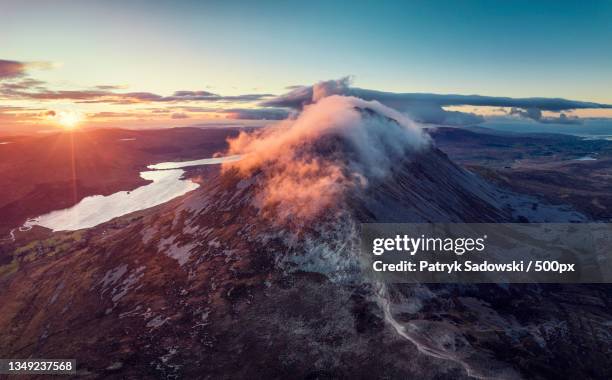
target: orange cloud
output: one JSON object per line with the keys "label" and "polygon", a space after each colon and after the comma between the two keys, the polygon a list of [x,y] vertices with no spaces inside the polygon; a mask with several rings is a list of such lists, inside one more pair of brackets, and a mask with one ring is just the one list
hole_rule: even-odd
{"label": "orange cloud", "polygon": [[265,212],[272,212],[280,221],[293,217],[312,218],[339,200],[346,191],[363,189],[369,182],[378,180],[388,175],[395,160],[404,160],[409,154],[429,144],[429,137],[417,126],[401,114],[377,102],[370,102],[351,97],[330,96],[304,108],[303,112],[294,120],[286,120],[260,131],[249,133],[242,133],[234,139],[229,140],[229,155],[243,155],[243,160],[223,164],[223,171],[235,170],[240,176],[249,177],[256,174],[260,181],[261,188],[256,197],[256,204]]}

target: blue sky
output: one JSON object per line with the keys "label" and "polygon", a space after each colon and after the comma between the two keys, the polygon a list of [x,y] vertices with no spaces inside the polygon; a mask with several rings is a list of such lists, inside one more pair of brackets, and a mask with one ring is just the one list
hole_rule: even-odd
{"label": "blue sky", "polygon": [[177,88],[209,86],[225,93],[244,92],[254,89],[276,91],[287,85],[310,83],[353,74],[357,85],[381,90],[519,96],[555,96],[605,102],[612,102],[612,1],[531,1],[423,1],[405,2],[264,1],[260,2],[200,1],[60,1],[5,1],[0,49],[7,58],[19,60],[48,60],[62,63],[61,70],[41,74],[47,79],[71,81],[81,84],[115,83],[162,92]]}
{"label": "blue sky", "polygon": [[[287,87],[352,76],[354,87],[397,93],[475,94],[502,97],[548,97],[612,104],[612,1],[278,1],[30,0],[0,0],[0,66],[21,72],[4,78],[0,99],[6,108],[0,108],[0,124],[19,121],[25,123],[40,121],[41,116],[32,110],[45,109],[74,118],[77,113],[87,114],[88,120],[111,118],[114,124],[122,114],[129,120],[148,120],[154,113],[176,122],[190,123],[192,118],[218,118],[247,116],[263,97],[287,93]],[[611,110],[582,112],[580,116],[609,117]],[[280,116],[285,110],[266,110],[266,115]],[[175,92],[191,94],[176,100]],[[476,112],[461,107],[462,112]]]}

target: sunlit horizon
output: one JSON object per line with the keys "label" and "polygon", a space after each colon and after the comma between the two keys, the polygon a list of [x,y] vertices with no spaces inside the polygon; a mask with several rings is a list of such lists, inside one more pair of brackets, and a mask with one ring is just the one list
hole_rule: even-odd
{"label": "sunlit horizon", "polygon": [[493,6],[472,2],[388,2],[384,8],[363,2],[348,8],[329,1],[306,5],[298,2],[233,3],[128,1],[119,6],[100,1],[76,2],[27,0],[3,5],[4,19],[0,29],[7,38],[0,40],[0,132],[13,131],[26,132],[43,129],[105,127],[134,128],[165,128],[204,124],[264,124],[287,117],[294,109],[267,105],[274,99],[301,87],[351,76],[351,87],[393,94],[442,94],[477,95],[500,98],[491,102],[433,104],[443,110],[473,114],[479,117],[526,117],[527,109],[504,103],[503,98],[558,98],[597,104],[563,108],[532,106],[543,118],[575,122],[587,118],[612,118],[612,50],[601,48],[612,39],[612,2],[562,2],[553,8],[545,3],[517,2]]}

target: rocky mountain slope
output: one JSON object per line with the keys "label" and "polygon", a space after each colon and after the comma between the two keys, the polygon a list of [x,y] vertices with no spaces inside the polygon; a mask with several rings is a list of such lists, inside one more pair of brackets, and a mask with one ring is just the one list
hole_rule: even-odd
{"label": "rocky mountain slope", "polygon": [[605,378],[611,373],[610,288],[591,286],[411,285],[372,283],[364,278],[357,260],[359,223],[369,222],[458,222],[583,221],[586,217],[566,208],[541,205],[534,212],[532,198],[502,191],[451,162],[424,133],[387,107],[353,98],[328,97],[305,109],[301,116],[272,130],[243,134],[230,143],[230,153],[244,154],[246,158],[205,174],[201,188],[161,206],[125,216],[87,230],[52,233],[36,229],[3,246],[0,291],[0,357],[76,358],[80,375],[85,378],[432,378],[549,378],[562,377]]}

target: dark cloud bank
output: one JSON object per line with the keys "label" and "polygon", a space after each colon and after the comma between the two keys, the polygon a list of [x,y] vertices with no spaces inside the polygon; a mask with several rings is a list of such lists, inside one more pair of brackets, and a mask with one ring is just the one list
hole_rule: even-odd
{"label": "dark cloud bank", "polygon": [[0,79],[7,78],[11,78],[18,77],[24,75],[26,69],[26,65],[22,62],[6,60],[0,60]]}
{"label": "dark cloud bank", "polygon": [[349,76],[338,80],[320,82],[312,86],[302,86],[294,88],[289,92],[285,94],[261,103],[263,107],[281,107],[299,110],[305,105],[312,103],[323,97],[336,94],[340,95],[353,96],[366,100],[374,100],[405,113],[417,121],[425,123],[456,125],[465,125],[476,124],[484,121],[483,117],[472,113],[443,110],[444,106],[486,106],[511,108],[509,114],[547,123],[578,123],[577,119],[568,117],[562,112],[558,118],[542,118],[542,111],[560,112],[577,109],[612,108],[612,105],[555,98],[518,98],[471,95],[447,95],[423,93],[394,93],[351,87]]}
{"label": "dark cloud bank", "polygon": [[[30,69],[48,69],[53,65],[48,62],[23,62],[11,60],[0,60],[0,96],[9,99],[50,100],[66,100],[82,103],[132,104],[137,103],[180,103],[199,102],[240,103],[259,102],[259,108],[239,108],[216,110],[231,119],[270,120],[281,120],[302,109],[305,105],[313,103],[329,95],[339,95],[352,96],[368,101],[376,100],[407,115],[416,121],[423,123],[449,125],[473,125],[484,121],[483,116],[474,113],[446,110],[442,107],[455,106],[479,106],[504,107],[508,115],[520,117],[543,123],[578,124],[581,119],[567,116],[563,111],[578,109],[612,108],[612,105],[555,98],[518,98],[469,95],[417,93],[396,93],[351,87],[350,77],[345,77],[337,80],[323,81],[311,86],[289,86],[286,94],[275,96],[271,94],[246,94],[230,96],[224,96],[207,91],[191,91],[185,90],[175,91],[170,97],[148,92],[116,92],[122,86],[108,85],[99,85],[92,89],[78,90],[53,90],[46,87],[46,83],[29,77],[28,73]],[[558,112],[560,117],[543,117],[542,111]],[[171,118],[187,118],[188,114],[174,113]]]}
{"label": "dark cloud bank", "polygon": [[260,101],[275,96],[271,94],[245,94],[230,96],[224,96],[206,91],[190,91],[184,90],[176,91],[170,96],[164,96],[149,92],[115,92],[122,86],[110,85],[97,85],[94,89],[72,90],[53,90],[46,87],[46,82],[35,80],[28,76],[30,69],[36,68],[41,69],[51,68],[52,64],[48,62],[23,62],[11,60],[0,60],[0,96],[7,98],[38,100],[67,100],[84,103],[98,103],[121,104],[167,102],[196,102],[200,101],[213,102],[247,102]]}

